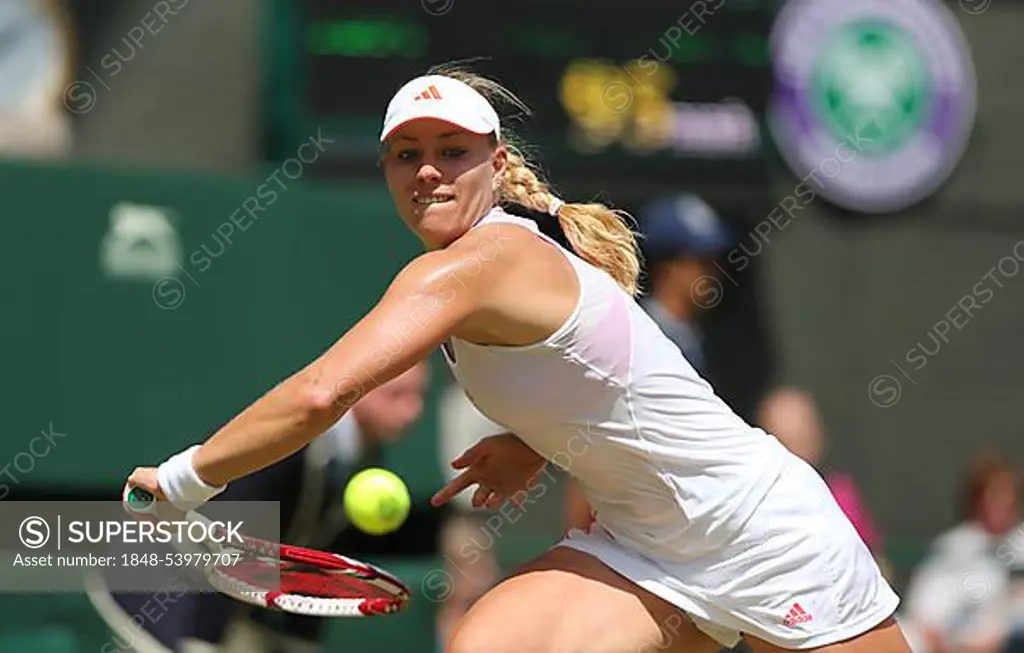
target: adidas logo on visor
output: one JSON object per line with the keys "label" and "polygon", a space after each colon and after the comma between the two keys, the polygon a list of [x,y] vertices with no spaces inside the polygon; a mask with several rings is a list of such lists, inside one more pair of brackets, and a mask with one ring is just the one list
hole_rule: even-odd
{"label": "adidas logo on visor", "polygon": [[427,89],[416,95],[413,101],[430,100],[439,100],[443,98],[435,86],[431,84]]}

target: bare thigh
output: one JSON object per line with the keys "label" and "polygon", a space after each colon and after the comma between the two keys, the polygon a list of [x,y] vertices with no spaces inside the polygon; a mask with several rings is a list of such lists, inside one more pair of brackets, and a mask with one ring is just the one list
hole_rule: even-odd
{"label": "bare thigh", "polygon": [[655,653],[713,653],[721,647],[697,630],[685,615],[673,606],[637,586],[588,554],[564,547],[556,547],[530,563],[482,597],[460,622],[446,648],[446,653]]}
{"label": "bare thigh", "polygon": [[[912,653],[910,648],[894,619],[889,618],[871,630],[854,638],[826,646],[810,649],[806,649],[801,653]],[[793,650],[781,648],[764,641],[747,635],[745,640],[755,653],[780,653]]]}

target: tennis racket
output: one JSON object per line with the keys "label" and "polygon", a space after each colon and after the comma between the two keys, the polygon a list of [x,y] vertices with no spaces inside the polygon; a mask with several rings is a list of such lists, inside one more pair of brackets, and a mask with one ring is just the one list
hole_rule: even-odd
{"label": "tennis racket", "polygon": [[[206,517],[194,511],[188,511],[183,518],[188,521],[203,523],[210,537],[197,549],[186,543],[176,546],[182,554],[201,555],[203,573],[213,589],[238,600],[269,609],[310,616],[331,617],[360,617],[393,613],[403,609],[410,599],[410,590],[401,580],[378,567],[337,554],[278,543],[242,535],[225,543],[225,530]],[[125,504],[130,512],[141,518],[157,521],[157,502],[150,492],[136,486],[126,493]]]}

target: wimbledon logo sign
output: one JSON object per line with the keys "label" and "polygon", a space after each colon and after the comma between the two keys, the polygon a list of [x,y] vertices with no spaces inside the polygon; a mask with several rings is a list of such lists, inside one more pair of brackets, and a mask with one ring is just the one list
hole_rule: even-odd
{"label": "wimbledon logo sign", "polygon": [[[962,35],[950,12],[936,0],[790,0],[779,16],[772,33],[775,87],[769,110],[769,124],[783,156],[801,179],[811,175],[817,191],[836,204],[854,211],[880,213],[905,209],[931,194],[948,178],[961,158],[973,126],[976,96],[973,62]],[[834,175],[820,174],[819,167],[841,147],[852,153]]]}

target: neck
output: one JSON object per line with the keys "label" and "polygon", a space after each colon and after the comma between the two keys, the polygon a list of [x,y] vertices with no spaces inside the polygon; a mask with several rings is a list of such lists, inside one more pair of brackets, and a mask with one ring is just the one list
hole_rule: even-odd
{"label": "neck", "polygon": [[1001,524],[993,523],[993,521],[981,518],[975,518],[975,524],[977,525],[991,537],[996,538],[1002,537],[1006,534],[1007,530],[1003,529]]}
{"label": "neck", "polygon": [[686,293],[677,292],[672,288],[664,288],[658,291],[655,291],[654,296],[656,300],[667,313],[676,319],[682,321],[689,321],[694,317],[695,311],[695,306]]}

